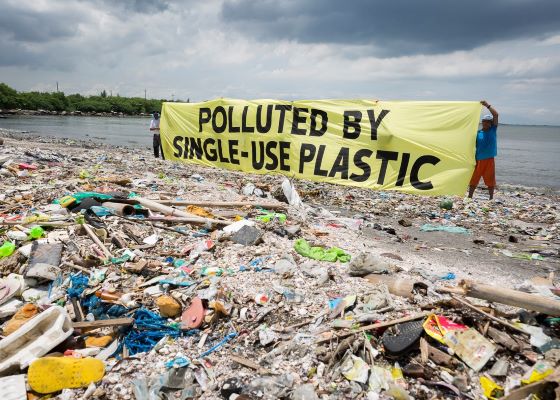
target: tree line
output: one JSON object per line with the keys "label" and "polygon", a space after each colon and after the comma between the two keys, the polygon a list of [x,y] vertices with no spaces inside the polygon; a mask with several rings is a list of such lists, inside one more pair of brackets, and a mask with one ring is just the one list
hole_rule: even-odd
{"label": "tree line", "polygon": [[99,95],[89,96],[83,96],[79,94],[74,94],[66,95],[62,92],[19,92],[4,83],[0,83],[0,109],[44,110],[62,112],[62,111],[73,112],[77,111],[91,113],[108,113],[112,112],[121,113],[129,115],[148,114],[154,111],[161,111],[161,103],[168,100],[163,99],[146,99],[139,97],[133,97],[109,96],[104,89]]}

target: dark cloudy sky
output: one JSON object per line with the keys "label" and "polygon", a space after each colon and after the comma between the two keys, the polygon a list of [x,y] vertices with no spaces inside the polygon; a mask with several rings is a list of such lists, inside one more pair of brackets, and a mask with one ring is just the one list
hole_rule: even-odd
{"label": "dark cloudy sky", "polygon": [[190,99],[200,101],[217,97],[299,99],[330,98],[365,98],[391,100],[473,100],[486,99],[500,111],[504,122],[521,123],[560,124],[560,0],[384,0],[211,0],[201,1],[127,0],[35,1],[0,0],[0,80],[20,90],[54,90],[57,81],[65,93],[97,94],[103,89],[128,96],[143,96],[145,88],[149,97]]}

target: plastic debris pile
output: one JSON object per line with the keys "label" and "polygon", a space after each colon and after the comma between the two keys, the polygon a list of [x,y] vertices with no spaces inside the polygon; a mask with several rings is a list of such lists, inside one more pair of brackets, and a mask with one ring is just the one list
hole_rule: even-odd
{"label": "plastic debris pile", "polygon": [[148,152],[102,146],[88,150],[65,143],[20,141],[9,137],[0,148],[0,393],[8,387],[13,398],[110,399],[338,399],[527,398],[552,399],[560,395],[560,290],[556,273],[560,264],[560,197],[553,193],[536,194],[521,188],[508,188],[499,194],[499,201],[426,198],[290,180],[277,176],[247,175],[151,159]]}

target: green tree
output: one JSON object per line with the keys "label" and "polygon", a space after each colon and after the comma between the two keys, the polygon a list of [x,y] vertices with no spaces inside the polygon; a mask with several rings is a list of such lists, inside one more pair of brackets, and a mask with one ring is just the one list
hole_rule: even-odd
{"label": "green tree", "polygon": [[10,109],[19,107],[17,95],[17,91],[7,85],[3,83],[0,83],[0,108],[5,109]]}

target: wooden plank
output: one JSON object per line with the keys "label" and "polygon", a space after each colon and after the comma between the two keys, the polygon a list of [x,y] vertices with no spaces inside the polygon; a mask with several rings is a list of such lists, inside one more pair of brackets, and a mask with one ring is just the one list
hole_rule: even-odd
{"label": "wooden plank", "polygon": [[460,285],[464,291],[465,296],[472,297],[517,307],[524,309],[538,312],[552,316],[560,317],[560,301],[546,297],[501,287],[487,285],[473,281],[467,280],[462,280]]}
{"label": "wooden plank", "polygon": [[131,325],[135,322],[133,318],[116,318],[118,319],[99,320],[95,321],[91,321],[73,322],[73,329],[93,329],[106,327],[121,326],[126,326]]}
{"label": "wooden plank", "polygon": [[246,207],[246,206],[253,207],[258,207],[272,209],[287,209],[289,204],[278,203],[256,202],[230,202],[208,201],[200,201],[178,200],[159,200],[158,203],[166,205],[175,205],[184,206],[191,205],[203,207],[221,207],[225,208]]}

